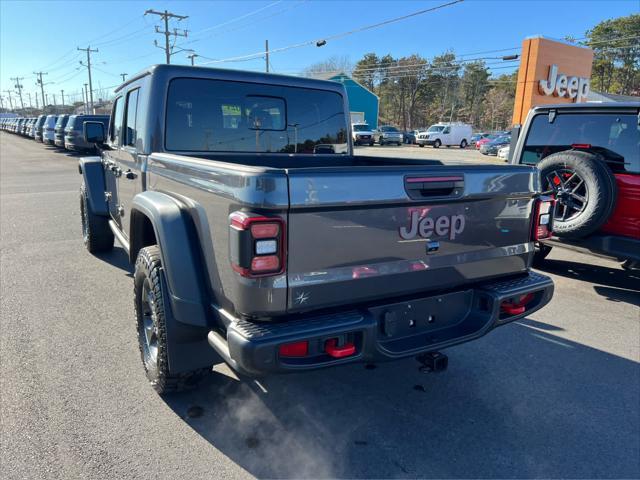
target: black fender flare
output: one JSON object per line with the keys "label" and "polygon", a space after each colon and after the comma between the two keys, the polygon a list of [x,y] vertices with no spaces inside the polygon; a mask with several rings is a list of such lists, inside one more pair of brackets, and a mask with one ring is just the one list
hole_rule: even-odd
{"label": "black fender flare", "polygon": [[109,211],[107,202],[105,196],[105,181],[104,170],[101,157],[95,156],[90,157],[83,157],[79,159],[79,172],[83,177],[84,182],[88,198],[91,208],[96,215],[109,217]]}
{"label": "black fender flare", "polygon": [[189,215],[178,200],[164,193],[152,191],[146,191],[136,195],[131,202],[130,249],[129,253],[131,264],[135,263],[138,252],[142,246],[136,233],[140,219],[139,215],[143,215],[149,219],[154,230],[156,240],[160,248],[162,262],[174,315],[178,321],[200,327],[208,326],[206,310],[207,304],[203,278],[203,266],[196,233]]}
{"label": "black fender flare", "polygon": [[129,253],[133,264],[142,245],[136,237],[137,228],[142,222],[141,214],[148,218],[154,230],[162,261],[163,281],[166,285],[165,294],[165,305],[170,307],[166,317],[168,357],[170,372],[179,373],[213,365],[221,359],[210,346],[206,337],[211,328],[208,318],[209,303],[204,280],[204,268],[199,249],[198,238],[192,221],[183,205],[176,199],[164,193],[151,191],[146,191],[136,195],[131,204],[130,248]]}

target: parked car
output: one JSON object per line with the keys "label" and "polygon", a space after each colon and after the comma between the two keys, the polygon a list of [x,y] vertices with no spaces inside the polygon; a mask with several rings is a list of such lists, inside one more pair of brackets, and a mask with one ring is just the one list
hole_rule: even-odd
{"label": "parked car", "polygon": [[55,140],[55,135],[54,131],[57,120],[57,115],[48,115],[43,125],[43,131],[42,135],[43,143],[49,145],[53,145]]}
{"label": "parked car", "polygon": [[388,126],[380,126],[374,133],[374,138],[377,143],[382,146],[386,144],[395,144],[399,146],[402,145],[403,139],[403,133],[395,127],[386,125]]}
{"label": "parked car", "polygon": [[370,146],[374,146],[374,134],[373,130],[368,124],[364,123],[356,123],[352,125],[352,140],[355,145],[361,145],[365,144]]}
{"label": "parked car", "polygon": [[503,147],[509,145],[511,141],[511,135],[504,135],[496,138],[487,143],[483,144],[480,148],[480,153],[487,155],[497,155],[498,149]]}
{"label": "parked car", "polygon": [[476,141],[475,146],[475,147],[478,151],[484,145],[494,140],[500,136],[500,135],[495,134],[491,134],[487,136]]}
{"label": "parked car", "polygon": [[622,261],[625,267],[640,269],[640,124],[638,120],[640,113],[640,102],[626,103],[588,103],[538,106],[531,110],[519,135],[511,160],[514,165],[538,165],[543,189],[551,191],[556,200],[554,236],[537,243],[536,262],[541,263],[553,247],[568,248],[608,256]]}
{"label": "parked car", "polygon": [[36,141],[42,142],[43,140],[43,129],[47,116],[45,115],[40,115],[36,124],[35,133],[34,137]]}
{"label": "parked car", "polygon": [[453,145],[462,148],[466,148],[472,135],[472,129],[471,125],[460,123],[440,123],[429,127],[426,132],[423,132],[418,135],[417,142],[420,147],[424,147],[424,145],[429,145],[438,148],[443,145],[448,147]]}
{"label": "parked car", "polygon": [[509,144],[498,149],[497,153],[497,157],[501,159],[507,160],[509,156],[510,146]]}
{"label": "parked car", "polygon": [[405,144],[416,144],[417,137],[420,133],[419,130],[409,130],[404,132],[403,136],[403,140]]}
{"label": "parked car", "polygon": [[101,155],[78,160],[83,181],[80,196],[83,243],[91,253],[112,250],[116,236],[132,264],[137,333],[143,368],[152,386],[161,393],[192,387],[221,358],[243,375],[296,372],[351,363],[391,360],[432,352],[421,361],[440,369],[438,349],[479,338],[494,328],[527,316],[549,302],[554,290],[550,278],[529,271],[535,231],[540,237],[549,232],[551,200],[540,195],[535,166],[445,166],[436,162],[417,164],[414,159],[354,156],[349,130],[349,108],[345,87],[337,82],[219,69],[160,64],[134,76],[116,89],[109,129],[95,120],[84,122],[84,141],[97,146]]}
{"label": "parked car", "polygon": [[479,133],[472,135],[472,136],[469,143],[470,146],[476,146],[477,142],[481,140],[490,136],[492,134],[488,133]]}
{"label": "parked car", "polygon": [[54,129],[54,144],[60,148],[64,148],[64,137],[65,135],[64,130],[68,122],[70,115],[65,114],[58,116]]}
{"label": "parked car", "polygon": [[71,115],[64,130],[64,148],[68,150],[83,152],[90,152],[95,151],[95,144],[84,141],[83,132],[83,125],[85,121],[101,122],[106,128],[109,120],[109,115]]}

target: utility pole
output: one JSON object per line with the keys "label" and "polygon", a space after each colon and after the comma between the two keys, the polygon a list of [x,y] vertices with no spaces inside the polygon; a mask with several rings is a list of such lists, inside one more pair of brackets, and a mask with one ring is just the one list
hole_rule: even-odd
{"label": "utility pole", "polygon": [[121,73],[120,75],[122,78],[122,80],[124,83],[127,75],[127,73]]}
{"label": "utility pole", "polygon": [[17,89],[20,101],[21,107],[23,109],[24,109],[24,105],[22,96],[22,92],[21,90],[23,86],[19,82],[25,78],[23,77],[13,77],[15,78],[10,78],[10,79],[15,81],[15,88]]}
{"label": "utility pole", "polygon": [[188,55],[187,56],[191,61],[191,66],[194,66],[195,64],[194,62],[195,58],[199,56],[195,52]]}
{"label": "utility pole", "polygon": [[28,92],[27,95],[29,100],[29,104],[30,108],[34,108],[32,106],[32,101],[30,92]]}
{"label": "utility pole", "polygon": [[[187,37],[187,29],[182,32],[178,32],[174,27],[173,32],[169,31],[169,18],[176,18],[180,21],[189,17],[175,14],[166,10],[162,12],[150,9],[145,11],[144,15],[151,14],[159,16],[164,20],[165,27],[163,32],[156,25],[155,31],[158,33],[164,34],[165,38],[165,47],[164,47],[166,59],[166,64],[170,64],[171,50],[169,38],[172,35],[177,38],[178,36]],[[154,41],[154,45],[157,46],[157,41]]]}
{"label": "utility pole", "polygon": [[[89,87],[90,105],[91,110],[93,110],[93,91],[92,87],[91,66],[91,62],[90,53],[97,53],[99,49],[92,50],[89,45],[86,49],[81,48],[77,47],[77,51],[85,51],[87,55],[87,62],[86,66],[88,70]],[[80,63],[84,65],[81,61]]]}
{"label": "utility pole", "polygon": [[34,74],[38,76],[38,80],[36,82],[37,86],[39,84],[41,88],[41,97],[43,105],[44,110],[45,104],[46,106],[43,86],[44,86],[42,78],[42,75],[46,75],[49,73],[43,72],[33,72]]}
{"label": "utility pole", "polygon": [[88,108],[88,98],[89,100],[87,89],[88,84],[85,83],[84,86],[83,97],[85,105],[85,113],[87,114],[89,113]]}
{"label": "utility pole", "polygon": [[266,67],[266,72],[269,73],[269,44],[268,40],[269,39],[265,40],[265,49],[266,57],[265,55]]}
{"label": "utility pole", "polygon": [[48,96],[49,95],[45,94],[45,102],[44,106],[45,105],[49,104],[48,100]]}
{"label": "utility pole", "polygon": [[0,96],[0,109],[4,110],[4,100],[3,102],[4,97]]}
{"label": "utility pole", "polygon": [[53,100],[53,104],[54,106],[57,105],[56,99],[56,95],[54,94],[52,94]]}
{"label": "utility pole", "polygon": [[13,110],[13,107],[11,94],[11,90],[5,90],[5,91],[8,95],[9,103],[10,106],[10,110]]}
{"label": "utility pole", "polygon": [[61,94],[62,106],[66,105],[64,103],[64,90],[61,90]]}

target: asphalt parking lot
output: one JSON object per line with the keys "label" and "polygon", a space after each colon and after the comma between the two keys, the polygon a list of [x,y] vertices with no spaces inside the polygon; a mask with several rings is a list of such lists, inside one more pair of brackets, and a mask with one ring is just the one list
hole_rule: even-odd
{"label": "asphalt parking lot", "polygon": [[355,148],[356,155],[381,156],[392,158],[397,157],[407,157],[415,159],[424,159],[439,160],[449,164],[476,164],[481,163],[504,164],[505,161],[494,156],[484,155],[474,148],[470,147],[462,150],[458,147],[446,147],[434,148],[429,146],[421,147],[414,145],[391,146],[391,145],[380,146],[376,144],[375,146],[360,146]]}
{"label": "asphalt parking lot", "polygon": [[[553,251],[545,271],[556,281],[556,294],[550,305],[526,319],[496,330],[481,340],[449,349],[449,370],[439,374],[421,374],[414,359],[371,366],[358,365],[297,375],[269,377],[257,382],[239,382],[225,366],[219,366],[198,391],[162,399],[146,384],[135,339],[130,271],[121,247],[99,257],[91,256],[82,246],[78,201],[77,157],[4,132],[0,133],[0,273],[1,309],[0,332],[0,477],[5,478],[182,478],[305,477],[377,478],[400,477],[476,478],[549,477],[582,478],[639,478],[640,472],[640,278],[623,271],[615,262],[566,251]],[[365,148],[390,154],[451,155],[451,161],[479,162],[472,150],[403,147]]]}

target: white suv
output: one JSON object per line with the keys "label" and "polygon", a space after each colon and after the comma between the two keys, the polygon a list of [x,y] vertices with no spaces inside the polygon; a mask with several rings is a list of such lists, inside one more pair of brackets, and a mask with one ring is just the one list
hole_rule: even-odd
{"label": "white suv", "polygon": [[55,133],[54,131],[57,120],[57,115],[48,115],[42,127],[42,136],[44,144],[49,144],[53,145],[55,141]]}

